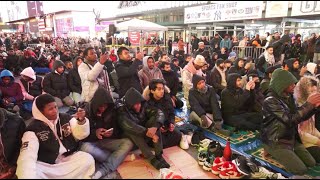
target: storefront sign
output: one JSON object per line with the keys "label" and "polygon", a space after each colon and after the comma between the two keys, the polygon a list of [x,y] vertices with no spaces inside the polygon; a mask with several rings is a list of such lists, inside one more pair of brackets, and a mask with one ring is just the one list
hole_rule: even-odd
{"label": "storefront sign", "polygon": [[117,11],[115,12],[117,16],[121,16],[123,15],[140,13],[154,10],[167,9],[180,7],[184,7],[194,5],[206,4],[209,1],[120,1]]}
{"label": "storefront sign", "polygon": [[275,17],[283,17],[287,16],[289,3],[288,1],[267,1],[266,14],[266,18]]}
{"label": "storefront sign", "polygon": [[185,14],[184,23],[187,24],[193,23],[210,22],[227,21],[247,19],[253,19],[262,18],[262,14],[263,2],[261,1],[232,1],[226,2],[218,1],[214,1],[214,3],[207,5],[199,6],[195,7],[185,8]]}
{"label": "storefront sign", "polygon": [[292,1],[292,11],[291,16],[295,16],[308,15],[320,14],[320,2],[318,1]]}
{"label": "storefront sign", "polygon": [[129,38],[132,45],[139,45],[140,41],[140,32],[129,32]]}

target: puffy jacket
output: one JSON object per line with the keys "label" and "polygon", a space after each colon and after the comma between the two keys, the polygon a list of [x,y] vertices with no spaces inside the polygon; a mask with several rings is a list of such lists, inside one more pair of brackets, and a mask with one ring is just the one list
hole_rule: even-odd
{"label": "puffy jacket", "polygon": [[194,75],[193,78],[194,87],[190,90],[189,95],[189,100],[191,108],[191,111],[194,111],[200,118],[203,114],[204,115],[207,113],[213,114],[214,118],[214,120],[222,120],[222,117],[219,105],[217,98],[217,95],[215,91],[211,86],[207,86],[207,90],[204,94],[196,89],[196,85],[200,80],[204,80],[205,79],[197,75]]}
{"label": "puffy jacket", "polygon": [[[146,136],[147,128],[145,127],[156,127],[158,128],[162,126],[164,122],[165,117],[161,110],[159,110],[155,108],[148,107],[146,103],[143,101],[145,101],[141,94],[136,90],[134,88],[130,88],[125,95],[121,104],[117,111],[118,112],[117,117],[118,122],[121,129],[123,130],[124,134],[132,134],[143,137]],[[142,103],[140,112],[138,113],[132,110],[132,106],[138,102]]]}
{"label": "puffy jacket", "polygon": [[240,68],[242,67],[239,67],[239,61],[242,59],[238,58],[237,59],[236,61],[235,61],[233,66],[231,67],[230,68],[228,72],[228,74],[235,73],[239,74],[240,76],[244,76],[246,74],[245,69],[244,67]]}
{"label": "puffy jacket", "polygon": [[48,93],[53,96],[63,99],[70,94],[70,91],[68,87],[66,75],[64,73],[60,74],[57,73],[56,70],[59,67],[64,66],[64,64],[62,61],[58,60],[57,59],[54,63],[54,65],[53,72],[50,73],[45,76],[43,82],[43,88],[44,92]]}
{"label": "puffy jacket", "polygon": [[227,87],[222,91],[221,96],[221,107],[222,113],[224,118],[229,116],[238,115],[244,113],[249,112],[250,107],[247,106],[252,103],[251,100],[255,98],[255,94],[253,90],[249,91],[245,89],[245,90],[236,87],[236,82],[238,78],[242,79],[240,75],[235,73],[233,73],[229,75],[228,74]]}
{"label": "puffy jacket", "polygon": [[21,139],[26,127],[24,122],[22,118],[18,115],[10,112],[2,108],[0,108],[0,131],[4,150],[4,154],[7,162],[11,165],[15,165],[19,155],[21,143]]}
{"label": "puffy jacket", "polygon": [[82,93],[81,80],[78,70],[77,61],[80,58],[76,59],[75,59],[73,63],[73,69],[70,70],[67,78],[68,80],[68,85],[71,92],[75,92],[80,94]]}
{"label": "puffy jacket", "polygon": [[138,74],[138,69],[141,64],[142,66],[142,62],[138,60],[130,61],[126,61],[119,59],[115,67],[116,72],[118,77],[118,81],[120,85],[119,94],[120,97],[123,97],[127,90],[131,87],[136,88],[134,89],[138,90],[141,94],[143,90],[141,86],[140,81]]}
{"label": "puffy jacket", "polygon": [[[11,102],[15,104],[21,104],[22,100],[23,100],[23,96],[20,85],[18,83],[14,82],[14,78],[13,74],[9,71],[7,70],[3,70],[0,75],[0,90],[2,93],[2,98],[10,99]],[[11,78],[11,82],[8,84],[7,85],[2,82],[2,77],[9,77]]]}

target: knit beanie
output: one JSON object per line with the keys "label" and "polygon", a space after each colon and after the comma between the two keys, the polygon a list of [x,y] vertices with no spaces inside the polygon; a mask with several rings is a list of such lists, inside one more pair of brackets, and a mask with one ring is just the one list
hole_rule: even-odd
{"label": "knit beanie", "polygon": [[196,74],[195,75],[194,74],[192,78],[193,88],[196,88],[198,83],[202,80],[205,80],[205,78]]}
{"label": "knit beanie", "polygon": [[298,82],[298,81],[292,73],[288,71],[281,69],[277,69],[272,73],[272,77],[271,79],[269,88],[276,92],[278,94],[276,95],[282,96],[283,91],[292,84],[294,84]]}

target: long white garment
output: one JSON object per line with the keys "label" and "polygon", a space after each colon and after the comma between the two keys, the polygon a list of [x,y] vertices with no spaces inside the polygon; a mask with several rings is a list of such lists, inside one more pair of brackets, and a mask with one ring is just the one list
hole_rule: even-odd
{"label": "long white garment", "polygon": [[[38,161],[39,140],[35,133],[31,131],[26,131],[22,138],[22,145],[17,163],[17,169],[16,174],[19,179],[50,179],[57,178],[61,179],[64,178],[69,179],[73,178],[82,179],[90,179],[90,177],[95,171],[95,163],[94,159],[90,154],[83,152],[77,152],[71,155],[66,157],[61,155],[67,151],[58,137],[60,147],[59,148],[59,154],[54,164],[50,164]],[[85,124],[79,125],[76,119],[72,118],[70,121],[70,128],[73,135],[75,139],[80,140],[85,139],[90,133],[90,127],[88,118]],[[50,128],[54,133],[55,136],[57,137],[56,126],[58,120],[53,121],[49,121],[39,110],[35,105],[35,100],[33,106],[33,116],[38,120],[45,122]],[[50,131],[43,131],[39,133],[41,133],[43,139],[46,139]]]}

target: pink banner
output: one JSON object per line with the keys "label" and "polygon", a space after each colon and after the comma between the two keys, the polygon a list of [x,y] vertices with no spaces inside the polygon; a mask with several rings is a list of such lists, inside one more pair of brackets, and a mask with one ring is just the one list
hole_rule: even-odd
{"label": "pink banner", "polygon": [[139,45],[140,43],[140,32],[129,32],[129,37],[131,44],[135,45]]}

